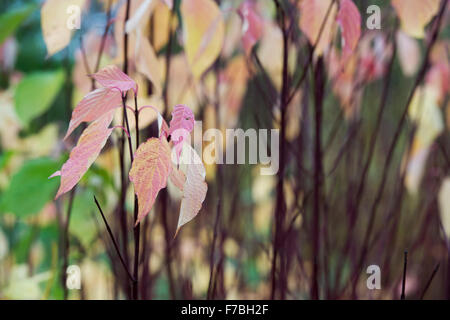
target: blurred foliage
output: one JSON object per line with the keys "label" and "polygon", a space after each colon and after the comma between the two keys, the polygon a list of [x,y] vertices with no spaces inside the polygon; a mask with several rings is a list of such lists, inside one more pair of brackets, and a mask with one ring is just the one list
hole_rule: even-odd
{"label": "blurred foliage", "polygon": [[[64,299],[63,284],[65,218],[70,210],[67,263],[80,266],[82,273],[82,290],[69,290],[69,299],[126,299],[126,277],[93,200],[94,195],[98,198],[124,255],[132,261],[133,188],[127,190],[125,221],[128,233],[123,231],[119,205],[121,180],[118,148],[122,132],[116,127],[102,153],[78,184],[72,204],[69,193],[54,202],[60,178],[48,179],[66,160],[81,131],[63,141],[74,104],[91,90],[91,80],[87,75],[94,72],[105,26],[108,0],[86,0],[80,30],[74,30],[69,46],[48,58],[40,21],[41,0],[24,1],[2,0],[0,8],[0,299]],[[162,206],[160,201],[142,223],[141,297],[155,299],[186,298],[205,298],[208,292],[211,260],[214,264],[216,298],[268,298],[270,291],[278,176],[260,176],[260,165],[207,165],[208,195],[200,214],[173,239],[180,206],[180,195],[169,182],[166,225],[161,216]],[[332,78],[330,56],[325,57],[326,80],[322,118],[323,195],[321,207],[320,297],[351,298],[351,278],[366,231],[372,201],[378,189],[388,150],[417,74],[406,75],[397,57],[389,71],[384,60],[380,73],[360,86],[347,88],[349,78]],[[193,79],[184,51],[185,26],[179,1],[175,1],[173,26],[169,27],[170,11],[163,2],[154,0],[154,12],[141,21],[142,35],[154,46],[162,79],[166,79],[166,56],[170,50],[169,82],[167,86],[169,104],[185,104],[195,111],[196,120],[203,121],[203,129],[218,128],[224,133],[226,128],[280,129],[280,93],[282,89],[282,34],[277,23],[276,7],[271,0],[254,1],[264,23],[264,33],[249,55],[242,48],[242,20],[236,12],[243,1],[218,0],[226,24],[222,54],[199,79]],[[432,143],[422,165],[423,173],[416,195],[403,187],[402,174],[413,157],[412,139],[417,123],[408,118],[399,138],[374,225],[380,239],[368,256],[367,264],[380,264],[389,276],[383,277],[382,291],[366,291],[364,269],[357,289],[360,298],[397,299],[402,271],[403,249],[410,248],[408,296],[417,298],[437,262],[441,262],[441,268],[427,294],[428,299],[448,297],[448,235],[445,228],[448,215],[445,193],[437,200],[442,181],[449,175],[448,151],[448,91],[438,104],[446,128]],[[315,254],[312,247],[315,115],[314,69],[303,69],[311,47],[298,24],[293,23],[288,66],[291,86],[307,71],[304,83],[287,108],[286,168],[282,188],[286,209],[286,238],[283,246],[288,254],[288,299],[310,299],[310,284]],[[387,0],[355,0],[362,17],[363,40],[367,40],[367,51],[345,65],[353,71],[349,77],[354,81],[365,66],[357,64],[374,54],[390,53],[387,35],[396,23],[396,14]],[[360,220],[349,230],[353,200],[377,119],[386,70],[392,74],[386,105],[360,205]],[[112,1],[112,20],[98,65],[123,64],[121,53],[123,25],[120,19],[126,1]],[[151,105],[164,112],[164,100],[152,82],[136,64],[135,32],[130,34],[130,75],[139,85],[139,105]],[[366,30],[366,7],[371,4],[380,5],[382,13],[382,30]],[[154,113],[140,112],[141,141],[157,133]],[[448,12],[439,38],[443,48],[449,50]],[[422,60],[429,39],[413,39]],[[280,1],[297,20],[298,13],[293,1]],[[210,257],[218,211],[220,216],[214,254]],[[350,234],[354,235],[347,253],[342,251]],[[113,125],[122,126],[121,112],[117,112]],[[343,101],[343,92],[356,100],[353,104]],[[334,39],[332,49],[341,50],[341,42]],[[133,1],[132,15],[143,1]],[[434,84],[432,74],[427,77],[424,85]],[[432,65],[437,65],[441,55],[437,52]],[[169,30],[173,31],[172,44],[168,40]],[[130,167],[127,152],[124,167]],[[314,55],[311,66],[318,62]]]}

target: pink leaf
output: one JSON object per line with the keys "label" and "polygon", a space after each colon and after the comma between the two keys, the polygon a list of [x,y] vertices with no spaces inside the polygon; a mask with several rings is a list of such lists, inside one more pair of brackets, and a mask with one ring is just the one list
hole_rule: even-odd
{"label": "pink leaf", "polygon": [[207,190],[207,186],[205,179],[206,172],[200,158],[194,149],[189,144],[184,144],[181,159],[181,163],[187,164],[186,171],[186,178],[183,189],[183,195],[177,229],[176,233],[178,233],[179,229],[194,218],[199,212],[206,197]]}
{"label": "pink leaf", "polygon": [[158,123],[159,135],[160,137],[163,136],[166,138],[168,138],[169,134],[169,127],[164,119],[160,113],[158,113]]}
{"label": "pink leaf", "polygon": [[69,126],[65,139],[83,122],[93,121],[99,118],[109,111],[122,105],[122,99],[119,91],[107,88],[101,88],[93,91],[88,94],[81,100],[73,111]]}
{"label": "pink leaf", "polygon": [[189,108],[184,105],[176,105],[172,113],[172,119],[170,122],[170,127],[169,132],[171,136],[172,141],[174,142],[174,146],[177,152],[177,158],[179,158],[181,152],[182,142],[186,140],[190,133],[193,129],[194,125],[194,117],[193,113]]}
{"label": "pink leaf", "polygon": [[105,144],[113,129],[112,128],[108,128],[113,118],[113,112],[110,112],[92,123],[85,129],[80,137],[76,146],[71,152],[68,160],[63,165],[60,171],[56,172],[49,178],[60,175],[61,179],[60,187],[55,198],[71,190],[79,181],[98,156]]}
{"label": "pink leaf", "polygon": [[137,90],[137,86],[134,80],[133,80],[127,75],[121,71],[116,65],[111,65],[104,68],[91,76],[103,86],[111,89],[116,88],[120,90],[121,92],[125,92],[132,89],[136,92]]}
{"label": "pink leaf", "polygon": [[361,17],[357,7],[352,0],[341,0],[337,20],[341,28],[342,35],[343,47],[344,59],[348,58],[356,48],[359,39],[361,35]]}
{"label": "pink leaf", "polygon": [[149,213],[153,206],[158,193],[162,189],[166,186],[168,177],[171,169],[170,148],[166,139],[150,138],[144,143],[140,145],[136,152],[129,175],[130,180],[134,185],[134,189],[139,201],[138,216],[136,225]]}
{"label": "pink leaf", "polygon": [[243,33],[243,45],[246,53],[249,54],[252,48],[255,44],[261,37],[263,32],[263,21],[261,17],[256,13],[255,7],[255,3],[253,1],[245,0],[241,5],[238,10],[238,12],[243,21],[242,31]]}

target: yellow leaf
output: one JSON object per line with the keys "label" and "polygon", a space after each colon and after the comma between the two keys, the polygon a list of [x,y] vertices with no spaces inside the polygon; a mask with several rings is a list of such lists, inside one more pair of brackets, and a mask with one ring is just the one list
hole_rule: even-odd
{"label": "yellow leaf", "polygon": [[407,159],[406,170],[405,185],[410,193],[417,193],[421,182],[431,145],[436,138],[444,129],[444,123],[441,111],[437,103],[438,95],[437,90],[430,85],[426,85],[417,89],[409,108],[409,116],[417,127],[413,140],[412,147]]}
{"label": "yellow leaf", "polygon": [[[169,36],[169,25],[170,21],[171,11],[168,6],[159,1],[158,1],[154,9],[152,17],[153,21],[152,38],[152,43],[154,48],[157,52],[163,48],[167,44]],[[176,15],[172,22],[171,30],[174,31],[178,24],[178,20]]]}
{"label": "yellow leaf", "polygon": [[438,93],[437,89],[429,85],[426,85],[417,89],[409,107],[409,115],[413,121],[417,124],[417,129],[415,134],[415,138],[420,147],[428,147],[442,131],[444,128],[443,120],[441,111],[437,102],[438,100]]}
{"label": "yellow leaf", "polygon": [[440,0],[392,0],[391,4],[395,9],[398,15],[401,22],[401,27],[404,32],[413,37],[420,38],[424,38],[424,30],[425,26],[429,23],[433,16],[438,12]]}
{"label": "yellow leaf", "polygon": [[57,52],[65,48],[69,44],[74,27],[72,24],[77,20],[77,14],[81,15],[81,10],[85,0],[47,0],[41,8],[41,25],[44,39],[47,49],[47,56],[51,56]]}
{"label": "yellow leaf", "polygon": [[185,51],[193,76],[197,79],[209,68],[219,55],[223,45],[224,39],[224,22],[219,8],[213,0],[183,0],[181,6],[181,14],[183,19],[184,33]]}
{"label": "yellow leaf", "polygon": [[160,65],[157,57],[148,39],[138,32],[137,36],[136,47],[136,66],[137,70],[143,74],[151,81],[155,88],[158,94],[162,92],[161,86],[162,80],[161,81]]}

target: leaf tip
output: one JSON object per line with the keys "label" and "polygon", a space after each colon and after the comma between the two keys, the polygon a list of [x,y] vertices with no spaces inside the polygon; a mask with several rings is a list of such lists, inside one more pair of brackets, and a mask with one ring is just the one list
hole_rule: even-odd
{"label": "leaf tip", "polygon": [[53,173],[53,174],[48,177],[48,179],[49,179],[53,178],[57,176],[61,176],[61,171],[59,170]]}

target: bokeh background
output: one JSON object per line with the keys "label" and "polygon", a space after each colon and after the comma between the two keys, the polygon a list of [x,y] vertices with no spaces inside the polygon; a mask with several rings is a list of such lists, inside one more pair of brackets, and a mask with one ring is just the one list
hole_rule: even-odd
{"label": "bokeh background", "polygon": [[[180,204],[180,194],[170,185],[159,197],[154,209],[141,224],[140,298],[145,299],[270,299],[396,299],[400,297],[405,249],[408,253],[406,298],[450,299],[450,150],[448,97],[449,87],[449,6],[438,19],[442,1],[413,1],[419,12],[431,11],[426,22],[403,13],[401,1],[353,0],[360,14],[361,36],[350,56],[344,60],[341,28],[335,21],[322,30],[329,41],[314,47],[308,28],[320,26],[320,13],[307,11],[307,0],[216,1],[210,0],[153,1],[131,0],[129,18],[140,15],[129,34],[128,73],[139,85],[139,105],[154,105],[168,120],[175,104],[187,104],[204,128],[281,129],[280,173],[269,177],[260,174],[261,165],[206,165],[207,197],[198,216],[174,237]],[[80,28],[69,32],[70,43],[53,53],[44,41],[43,24],[66,22],[68,13],[50,9],[50,15],[40,15],[44,0],[19,1],[0,1],[0,299],[129,299],[130,286],[92,197],[97,196],[128,264],[133,260],[133,186],[123,189],[120,167],[130,167],[128,153],[120,164],[121,130],[115,129],[102,153],[79,183],[73,197],[68,193],[54,201],[60,178],[48,179],[66,161],[82,130],[78,130],[68,139],[63,141],[74,106],[97,85],[88,75],[111,63],[122,68],[125,9],[128,1],[89,0],[72,2],[82,5]],[[157,135],[156,115],[145,111],[140,115],[141,140]],[[69,264],[81,267],[81,290],[67,290],[64,270]],[[381,272],[381,290],[369,290],[366,285],[368,265],[379,265]],[[380,7],[380,29],[368,30],[369,5]],[[323,0],[333,19],[343,2]],[[116,112],[115,124],[121,125],[121,111]],[[183,1],[194,7],[193,13],[183,7]],[[188,50],[199,50],[197,61]]]}

